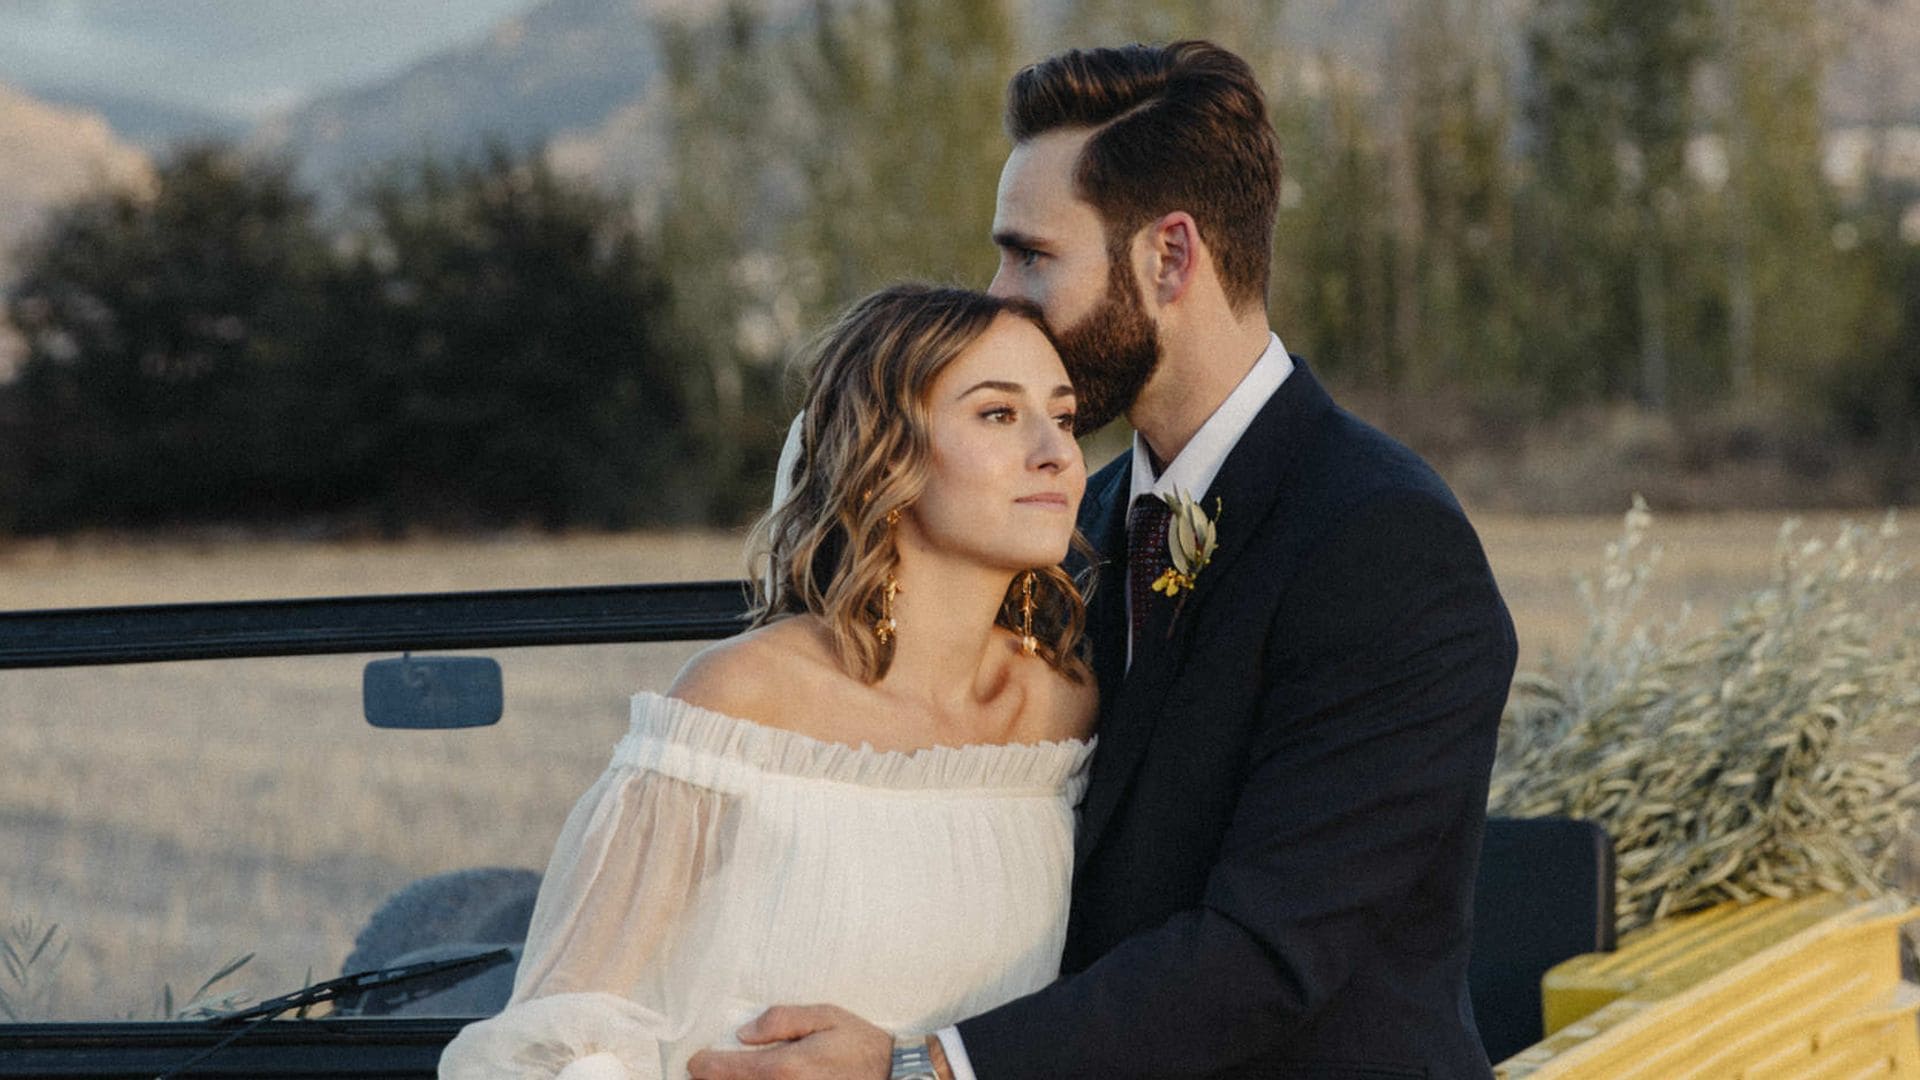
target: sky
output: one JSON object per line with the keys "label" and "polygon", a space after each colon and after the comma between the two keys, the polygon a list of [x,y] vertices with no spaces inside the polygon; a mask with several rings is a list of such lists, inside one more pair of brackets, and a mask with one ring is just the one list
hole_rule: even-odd
{"label": "sky", "polygon": [[211,112],[249,122],[320,93],[380,78],[440,49],[483,37],[491,26],[536,6],[541,0],[0,0],[0,80],[26,89],[109,94]]}

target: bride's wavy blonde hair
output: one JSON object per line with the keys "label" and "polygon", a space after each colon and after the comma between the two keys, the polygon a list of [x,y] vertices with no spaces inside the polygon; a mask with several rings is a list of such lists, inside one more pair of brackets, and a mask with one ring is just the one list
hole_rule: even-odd
{"label": "bride's wavy blonde hair", "polygon": [[[817,614],[829,629],[834,651],[845,670],[869,684],[886,675],[894,647],[879,640],[872,627],[881,616],[884,586],[898,555],[889,515],[912,506],[926,488],[931,464],[929,392],[937,376],[1003,314],[1026,319],[1047,333],[1037,308],[1029,303],[956,288],[903,283],[860,299],[818,336],[798,358],[807,379],[799,458],[793,467],[790,496],[756,524],[751,550],[768,573],[755,575],[754,627],[797,613]],[[1033,633],[1044,661],[1078,682],[1089,670],[1079,650],[1085,622],[1084,599],[1074,580],[1058,565],[1034,567]],[[1015,575],[995,623],[1020,633],[1023,575]],[[1076,530],[1072,543],[1085,554],[1091,551]]]}

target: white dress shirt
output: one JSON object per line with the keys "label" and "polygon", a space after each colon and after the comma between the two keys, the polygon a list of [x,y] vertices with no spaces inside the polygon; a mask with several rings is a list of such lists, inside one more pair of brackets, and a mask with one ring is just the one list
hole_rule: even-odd
{"label": "white dress shirt", "polygon": [[[1161,495],[1182,492],[1197,500],[1206,494],[1231,451],[1264,406],[1295,368],[1279,336],[1270,332],[1268,345],[1242,380],[1205,422],[1163,472],[1155,475],[1145,439],[1137,431],[1133,438],[1131,488],[1128,509],[1143,495]],[[957,1027],[949,1026],[936,1032],[956,1080],[977,1080]],[[1129,594],[1127,601],[1130,622],[1132,598]],[[1127,659],[1131,662],[1131,640]]]}
{"label": "white dress shirt", "polygon": [[1279,336],[1270,332],[1268,345],[1236,387],[1200,427],[1162,474],[1155,475],[1147,442],[1137,431],[1133,437],[1130,505],[1144,494],[1166,495],[1180,490],[1197,500],[1210,488],[1225,460],[1263,406],[1295,368]]}
{"label": "white dress shirt", "polygon": [[[1165,470],[1156,477],[1146,439],[1136,431],[1133,440],[1129,516],[1133,505],[1143,496],[1162,496],[1183,493],[1196,501],[1204,497],[1230,453],[1264,405],[1295,368],[1279,336],[1270,332],[1268,346],[1229,396],[1214,411]],[[1133,598],[1129,574],[1126,599],[1127,625],[1131,626]],[[1132,658],[1132,636],[1128,638],[1128,666]]]}

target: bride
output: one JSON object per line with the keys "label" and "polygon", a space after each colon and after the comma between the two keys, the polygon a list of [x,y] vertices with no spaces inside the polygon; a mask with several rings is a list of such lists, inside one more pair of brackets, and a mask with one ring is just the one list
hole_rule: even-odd
{"label": "bride", "polygon": [[736,1043],[735,1030],[775,1002],[814,1001],[844,1006],[901,1036],[895,1059],[916,1067],[939,1048],[926,1034],[1044,986],[1055,978],[1066,925],[1075,805],[1084,789],[1097,696],[1078,647],[1085,609],[1060,564],[1072,540],[1086,469],[1072,434],[1074,401],[1066,373],[1033,308],[966,290],[902,285],[860,300],[815,343],[791,491],[757,531],[770,568],[750,631],[698,654],[664,695],[641,693],[608,768],[566,821],[543,883],[510,1005],[499,1015],[467,1027],[444,1051],[442,1078],[681,1078],[697,1049]]}

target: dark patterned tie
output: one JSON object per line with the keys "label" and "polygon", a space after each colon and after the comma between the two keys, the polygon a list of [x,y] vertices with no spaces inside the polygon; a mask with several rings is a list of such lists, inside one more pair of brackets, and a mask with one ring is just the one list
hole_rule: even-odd
{"label": "dark patterned tie", "polygon": [[1152,585],[1171,564],[1166,543],[1172,511],[1159,496],[1149,494],[1138,497],[1130,510],[1128,520],[1128,546],[1131,655],[1137,657],[1141,649],[1140,637],[1156,594],[1152,592]]}

